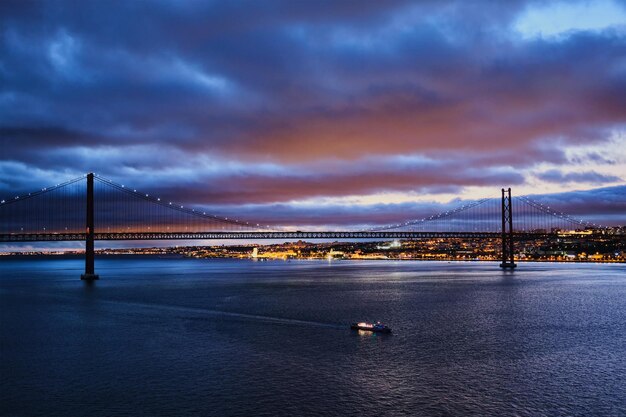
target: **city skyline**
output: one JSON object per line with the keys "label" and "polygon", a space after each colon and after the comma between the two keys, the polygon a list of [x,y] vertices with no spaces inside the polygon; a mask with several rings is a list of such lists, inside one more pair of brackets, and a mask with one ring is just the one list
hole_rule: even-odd
{"label": "city skyline", "polygon": [[578,218],[613,225],[621,224],[626,207],[626,76],[622,59],[626,51],[626,5],[622,2],[509,2],[505,5],[455,2],[325,3],[200,3],[156,2],[148,8],[138,4],[91,2],[8,2],[0,4],[3,20],[0,69],[0,134],[4,147],[0,163],[0,198],[6,198],[92,171],[183,204],[193,204],[214,213],[274,224],[322,226],[377,225],[421,217],[473,199],[496,196],[501,186],[511,186],[516,195],[545,195],[549,203]]}

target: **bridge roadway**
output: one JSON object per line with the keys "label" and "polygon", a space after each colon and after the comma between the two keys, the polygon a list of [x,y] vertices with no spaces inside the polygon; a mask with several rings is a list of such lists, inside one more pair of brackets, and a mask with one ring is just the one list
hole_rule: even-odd
{"label": "bridge roadway", "polygon": [[[220,231],[218,232],[139,232],[117,233],[95,233],[95,240],[107,241],[116,240],[175,240],[179,239],[190,240],[232,239],[249,240],[272,239],[298,240],[307,239],[413,239],[436,238],[501,238],[501,232],[452,232],[378,231],[288,231],[281,232],[269,231],[248,231],[244,232],[232,231]],[[0,242],[25,242],[48,241],[83,241],[87,238],[85,233],[19,233],[14,234],[0,234]],[[544,237],[555,236],[555,234],[518,232],[513,234],[516,240],[535,239]]]}

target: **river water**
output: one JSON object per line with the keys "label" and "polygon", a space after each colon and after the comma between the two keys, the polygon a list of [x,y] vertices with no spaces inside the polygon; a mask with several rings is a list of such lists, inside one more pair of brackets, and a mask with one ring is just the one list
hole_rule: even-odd
{"label": "river water", "polygon": [[[96,267],[102,278],[91,286],[79,280],[83,260],[62,258],[7,258],[0,260],[0,415],[101,416],[124,415],[283,416],[514,415],[626,415],[626,265],[524,263],[514,273],[501,271],[495,263],[463,263],[400,261],[293,261],[209,260],[138,257],[108,257],[97,260]],[[365,334],[349,330],[349,323],[359,320],[382,321],[394,329],[391,335]]]}

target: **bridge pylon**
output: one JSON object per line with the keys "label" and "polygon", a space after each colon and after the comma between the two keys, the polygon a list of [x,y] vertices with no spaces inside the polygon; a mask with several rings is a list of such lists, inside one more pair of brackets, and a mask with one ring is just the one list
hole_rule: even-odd
{"label": "bridge pylon", "polygon": [[502,187],[502,201],[501,205],[502,211],[502,234],[501,238],[502,242],[502,260],[500,267],[504,269],[513,269],[517,266],[514,261],[514,248],[513,225],[511,187],[506,190]]}
{"label": "bridge pylon", "polygon": [[94,224],[94,174],[90,172],[87,176],[86,215],[86,235],[85,258],[85,273],[81,275],[81,280],[91,281],[99,279],[99,277],[95,272],[95,258],[94,241],[95,237]]}

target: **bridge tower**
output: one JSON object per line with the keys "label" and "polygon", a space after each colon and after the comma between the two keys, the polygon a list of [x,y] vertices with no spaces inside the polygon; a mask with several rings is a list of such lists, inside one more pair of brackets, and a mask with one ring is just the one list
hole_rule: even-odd
{"label": "bridge tower", "polygon": [[86,215],[86,235],[85,258],[85,273],[81,275],[81,279],[84,280],[91,281],[99,279],[99,276],[95,274],[94,257],[95,259],[94,242],[95,235],[94,226],[94,174],[90,172],[87,176]]}
{"label": "bridge tower", "polygon": [[513,226],[511,187],[506,190],[503,187],[502,192],[502,250],[502,260],[500,267],[504,269],[513,269],[517,266],[514,261],[514,249]]}

